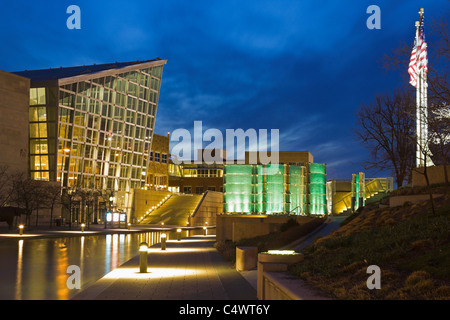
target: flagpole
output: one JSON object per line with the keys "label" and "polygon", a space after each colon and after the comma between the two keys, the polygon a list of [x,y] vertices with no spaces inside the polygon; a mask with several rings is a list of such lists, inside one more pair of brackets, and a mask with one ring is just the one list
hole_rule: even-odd
{"label": "flagpole", "polygon": [[[428,166],[432,166],[434,165],[431,159],[431,154],[429,149],[427,140],[428,136],[427,109],[427,82],[425,68],[419,64],[423,63],[419,60],[423,45],[426,46],[426,43],[424,34],[420,34],[420,40],[419,37],[419,30],[420,26],[423,26],[423,20],[424,8],[419,8],[420,21],[416,21],[416,43],[420,45],[420,51],[418,47],[417,53],[417,58],[416,62],[420,66],[417,74],[418,78],[416,89],[416,103],[417,107],[416,114],[417,124],[416,122],[417,138],[416,165],[417,167]],[[424,32],[422,27],[421,33]]]}
{"label": "flagpole", "polygon": [[[422,167],[422,127],[421,104],[421,100],[422,102],[421,95],[421,72],[417,72],[416,89],[416,137],[417,141],[416,156],[416,167]],[[419,36],[418,38],[420,22],[416,20],[415,25],[416,26],[415,43],[418,44],[419,42]],[[416,51],[416,56],[418,56],[417,53]],[[417,63],[418,58],[415,62]]]}

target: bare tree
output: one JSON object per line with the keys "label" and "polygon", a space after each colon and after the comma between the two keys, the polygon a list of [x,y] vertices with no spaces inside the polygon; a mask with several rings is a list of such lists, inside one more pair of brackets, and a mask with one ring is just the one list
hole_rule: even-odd
{"label": "bare tree", "polygon": [[410,111],[415,109],[415,101],[411,91],[401,91],[397,90],[392,97],[388,95],[383,96],[379,95],[376,98],[374,103],[370,105],[362,105],[356,116],[358,127],[356,130],[356,134],[361,143],[369,149],[371,157],[363,164],[366,170],[370,169],[383,170],[389,169],[393,172],[397,186],[402,186],[405,181],[409,176],[414,163],[414,136],[415,122]]}
{"label": "bare tree", "polygon": [[5,165],[6,166],[0,166],[0,207],[2,207],[6,205],[10,200],[12,189],[11,179],[9,169],[9,167]]}
{"label": "bare tree", "polygon": [[78,192],[76,188],[72,187],[64,187],[62,188],[61,201],[62,205],[68,210],[69,215],[68,219],[69,229],[70,231],[72,228],[72,222],[73,218],[72,214],[73,206],[76,201],[77,195]]}
{"label": "bare tree", "polygon": [[27,226],[30,226],[30,217],[31,213],[35,210],[38,203],[37,198],[38,200],[40,195],[39,186],[39,181],[34,180],[30,178],[23,172],[18,172],[11,175],[12,190],[11,195],[11,202],[15,203],[20,207],[24,208],[27,213],[26,222]]}
{"label": "bare tree", "polygon": [[434,163],[443,165],[444,175],[446,185],[450,185],[449,181],[448,164],[450,156],[450,105],[442,104],[444,105],[432,105],[427,119],[429,131],[430,143],[434,157],[433,156]]}
{"label": "bare tree", "polygon": [[52,227],[54,208],[54,207],[62,202],[61,187],[59,183],[55,183],[49,182],[51,183],[47,183],[44,189],[45,200],[45,204],[46,208],[50,209],[50,228]]}

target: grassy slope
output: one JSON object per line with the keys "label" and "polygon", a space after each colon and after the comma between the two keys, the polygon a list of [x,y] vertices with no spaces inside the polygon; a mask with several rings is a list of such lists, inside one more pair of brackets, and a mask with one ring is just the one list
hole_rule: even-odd
{"label": "grassy slope", "polygon": [[[291,267],[291,272],[306,280],[311,285],[322,290],[324,294],[337,299],[450,299],[450,198],[448,191],[446,196],[436,199],[437,215],[431,215],[429,200],[415,205],[406,204],[402,207],[388,208],[379,208],[375,205],[369,206],[346,221],[339,230],[326,237],[317,239],[315,243],[304,249],[305,259],[302,263]],[[369,276],[366,272],[369,265],[378,265],[381,269],[381,290],[368,290],[366,283]]]}

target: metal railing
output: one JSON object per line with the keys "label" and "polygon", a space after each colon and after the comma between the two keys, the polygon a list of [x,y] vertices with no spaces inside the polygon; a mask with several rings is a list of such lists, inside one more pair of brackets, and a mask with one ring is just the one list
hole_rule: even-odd
{"label": "metal railing", "polygon": [[[393,190],[393,177],[387,177],[386,178],[382,178],[366,179],[364,196],[365,200],[366,200],[377,194],[381,192],[388,192]],[[332,204],[332,213],[337,213],[337,214],[341,213],[346,210],[352,207],[351,206],[352,192],[345,194],[342,199],[337,202]]]}

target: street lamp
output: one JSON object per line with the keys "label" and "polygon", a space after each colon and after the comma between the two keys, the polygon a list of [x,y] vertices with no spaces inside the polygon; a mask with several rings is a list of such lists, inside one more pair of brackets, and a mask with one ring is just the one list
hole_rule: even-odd
{"label": "street lamp", "polygon": [[139,246],[140,258],[140,273],[147,273],[147,265],[148,249],[148,245],[146,242],[142,242]]}
{"label": "street lamp", "polygon": [[162,233],[161,236],[161,250],[166,250],[166,239],[167,235],[164,233]]}

